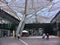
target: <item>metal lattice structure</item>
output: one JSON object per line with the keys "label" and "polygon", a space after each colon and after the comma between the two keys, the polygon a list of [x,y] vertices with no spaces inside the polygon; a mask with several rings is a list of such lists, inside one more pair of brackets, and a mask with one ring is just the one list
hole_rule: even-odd
{"label": "metal lattice structure", "polygon": [[[21,22],[20,22],[16,32],[16,35],[20,34],[18,33],[22,34],[21,31],[23,30],[25,23],[47,23],[48,21],[48,24],[51,20],[60,9],[60,6],[57,5],[60,5],[60,0],[0,0],[0,8],[6,12],[10,14],[16,18],[21,20]],[[18,14],[18,12],[20,16],[21,14],[22,15],[22,19],[21,17],[21,15],[19,19]]]}
{"label": "metal lattice structure", "polygon": [[[60,6],[57,6],[57,5],[60,5],[60,1],[58,0],[56,2],[55,0],[27,0],[27,9],[26,9],[27,18],[29,18],[29,20],[26,21],[29,23],[29,22],[37,22],[35,20],[38,20],[38,23],[40,21],[41,22],[42,20],[45,20],[45,19],[50,19],[49,17],[46,17],[46,16],[41,16],[44,15],[46,11],[46,9],[45,12],[44,11],[43,9],[45,8],[47,8],[48,11],[47,12],[51,12],[52,11],[60,9]],[[18,18],[18,16],[17,13],[22,13],[23,16],[25,11],[25,2],[26,0],[0,0],[0,8],[13,15],[14,17]],[[37,12],[41,11],[41,13],[37,14]],[[31,18],[31,17],[36,17],[33,19],[33,18]],[[44,14],[41,14],[41,13],[44,13]],[[32,16],[29,15],[32,14]],[[43,21],[43,23],[45,22]],[[46,14],[49,15],[49,14]],[[38,15],[36,16],[36,15]],[[39,18],[37,19],[37,18]],[[41,19],[39,20],[39,19]],[[43,10],[43,11],[42,10]],[[30,17],[29,16],[30,16]],[[30,20],[31,19],[31,20]],[[30,21],[29,20],[30,20]]]}

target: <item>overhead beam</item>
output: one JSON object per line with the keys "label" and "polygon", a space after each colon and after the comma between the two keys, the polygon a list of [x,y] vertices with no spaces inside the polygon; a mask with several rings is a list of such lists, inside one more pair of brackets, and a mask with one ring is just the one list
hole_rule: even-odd
{"label": "overhead beam", "polygon": [[18,24],[20,21],[14,17],[0,9],[0,17],[2,17],[2,18],[12,22]]}

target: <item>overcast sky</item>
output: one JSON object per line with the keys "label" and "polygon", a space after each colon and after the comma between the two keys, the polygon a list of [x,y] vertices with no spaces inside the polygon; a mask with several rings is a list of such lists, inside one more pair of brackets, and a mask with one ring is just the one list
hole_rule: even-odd
{"label": "overcast sky", "polygon": [[[37,14],[47,17],[48,17],[50,18],[45,20],[44,18],[44,20],[45,22],[50,22],[51,20],[56,14],[59,10],[59,9],[49,12],[48,12],[51,6],[51,5],[47,7],[42,9],[41,10],[37,12]],[[60,2],[58,3],[57,2],[60,0],[55,0],[51,1],[58,4],[53,5],[55,6],[53,7],[60,7]],[[18,16],[21,16],[22,18],[22,14],[17,12]],[[13,1],[11,0],[5,0],[8,2]],[[23,0],[19,1],[22,2],[26,2]],[[18,1],[20,0],[15,0]],[[33,15],[33,17],[34,17],[34,16]],[[46,21],[46,20],[47,20],[48,21]]]}

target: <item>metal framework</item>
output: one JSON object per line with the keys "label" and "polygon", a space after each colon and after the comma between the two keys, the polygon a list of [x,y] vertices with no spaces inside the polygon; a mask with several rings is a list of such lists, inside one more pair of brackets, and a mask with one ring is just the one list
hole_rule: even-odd
{"label": "metal framework", "polygon": [[[28,0],[27,3],[27,10],[26,15],[27,13],[27,18],[29,18],[29,19],[36,14],[32,14],[35,13],[37,13],[38,12],[38,10],[39,12],[40,10],[42,12],[38,14],[37,15],[38,17],[42,17],[41,16],[45,19],[47,18],[50,19],[48,17],[42,16],[42,14],[41,13],[43,13],[45,11],[42,11],[41,10],[48,7],[48,6],[53,5],[51,7],[53,8],[50,8],[48,12],[54,11],[55,10],[60,9],[60,6],[55,7],[57,6],[54,5],[59,4],[60,4],[60,1],[58,0],[57,1],[51,0]],[[25,0],[0,0],[0,7],[6,11],[10,13],[15,13],[13,15],[17,18],[18,18],[17,13],[22,13],[24,16],[25,10]],[[28,17],[31,13],[32,15],[30,18]],[[35,17],[34,21],[36,19]],[[33,21],[33,20],[32,19],[32,21]]]}
{"label": "metal framework", "polygon": [[[0,0],[0,7],[2,9],[9,13],[13,16],[17,18],[20,18],[18,16],[17,13],[21,13],[23,15],[21,19],[21,22],[19,24],[18,28],[17,28],[17,33],[16,33],[16,36],[19,32],[20,31],[20,34],[22,30],[23,30],[25,23],[37,23],[38,22],[38,23],[45,23],[46,20],[49,20],[51,17],[49,18],[49,17],[46,17],[49,16],[51,11],[59,10],[60,9],[60,6],[57,6],[57,5],[60,5],[60,0]],[[47,8],[47,10],[44,9]],[[47,16],[44,15],[47,14]],[[48,15],[47,12],[48,12]],[[34,17],[34,16],[36,16]],[[40,12],[39,11],[40,11]],[[38,12],[39,12],[39,13]],[[38,13],[38,14],[37,13]],[[43,14],[42,14],[43,13]],[[31,15],[32,14],[32,15]],[[30,16],[31,15],[31,16]],[[52,15],[53,16],[53,15]],[[32,17],[33,17],[33,18]],[[25,22],[26,21],[26,22]]]}

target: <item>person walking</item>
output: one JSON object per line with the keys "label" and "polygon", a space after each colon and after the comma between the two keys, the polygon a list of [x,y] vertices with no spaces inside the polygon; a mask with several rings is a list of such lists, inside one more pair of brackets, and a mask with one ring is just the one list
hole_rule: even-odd
{"label": "person walking", "polygon": [[17,38],[19,39],[20,38],[20,34],[18,34]]}
{"label": "person walking", "polygon": [[43,33],[42,38],[43,39],[45,39],[45,35],[46,37],[45,33]]}
{"label": "person walking", "polygon": [[49,39],[49,35],[48,32],[46,36],[48,37],[46,39],[48,40]]}

